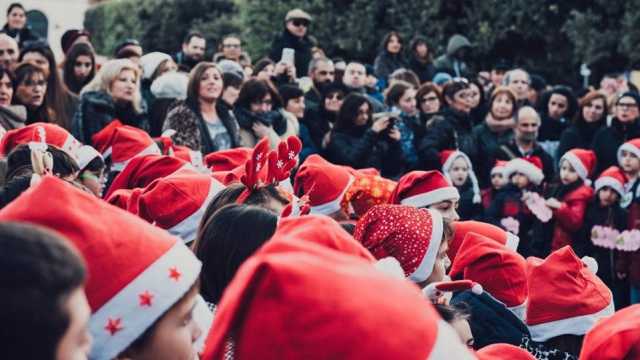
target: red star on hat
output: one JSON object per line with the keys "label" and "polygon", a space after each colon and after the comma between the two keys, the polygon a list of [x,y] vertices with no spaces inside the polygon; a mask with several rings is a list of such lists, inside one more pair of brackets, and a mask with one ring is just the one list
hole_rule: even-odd
{"label": "red star on hat", "polygon": [[104,328],[105,330],[109,332],[112,336],[119,331],[123,329],[122,322],[120,318],[112,319],[113,318],[108,318],[108,320],[107,324]]}
{"label": "red star on hat", "polygon": [[139,303],[141,307],[146,306],[151,307],[152,305],[152,301],[154,296],[149,291],[145,290],[144,292],[138,295],[139,297]]}
{"label": "red star on hat", "polygon": [[181,274],[175,266],[174,266],[169,269],[169,277],[176,281],[176,282],[180,280]]}

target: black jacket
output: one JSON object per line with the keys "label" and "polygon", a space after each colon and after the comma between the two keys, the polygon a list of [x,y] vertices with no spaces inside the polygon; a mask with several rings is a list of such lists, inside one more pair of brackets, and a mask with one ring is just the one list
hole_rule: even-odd
{"label": "black jacket", "polygon": [[336,119],[337,115],[326,111],[322,108],[318,108],[314,107],[305,112],[305,116],[301,119],[301,123],[305,125],[309,132],[311,139],[316,147],[320,149],[322,146],[322,142],[326,134],[331,131]]}
{"label": "black jacket", "polygon": [[291,48],[295,50],[295,61],[296,73],[298,78],[303,77],[308,75],[308,65],[312,58],[311,50],[312,44],[307,34],[304,38],[299,38],[293,35],[286,29],[284,29],[281,35],[274,39],[269,56],[275,63],[281,60],[282,52],[283,48]]}
{"label": "black jacket", "polygon": [[603,126],[603,122],[587,123],[581,122],[583,123],[574,124],[570,126],[565,130],[561,134],[556,156],[558,159],[568,151],[574,148],[590,149],[596,132]]}
{"label": "black jacket", "polygon": [[385,50],[379,53],[374,62],[374,73],[376,77],[380,80],[387,81],[390,74],[396,70],[402,68],[407,68],[408,64],[407,63],[401,54],[392,54]]}
{"label": "black jacket", "polygon": [[602,128],[596,132],[591,147],[595,152],[598,160],[596,170],[594,176],[598,175],[607,168],[618,163],[617,158],[617,149],[625,142],[635,138],[640,137],[640,119],[636,119],[632,124],[623,124],[616,117],[612,121],[611,126]]}
{"label": "black jacket", "polygon": [[22,49],[26,41],[31,41],[38,40],[38,36],[32,32],[29,26],[27,25],[22,29],[18,31],[14,29],[10,30],[7,23],[2,29],[2,32],[6,33],[6,34],[14,39],[18,44],[20,49]]}
{"label": "black jacket", "polygon": [[417,58],[413,57],[409,61],[409,69],[413,71],[417,74],[419,78],[421,83],[431,82],[436,73],[436,69],[431,61],[425,63],[420,61]]}
{"label": "black jacket", "polygon": [[472,183],[472,181],[468,178],[466,182],[460,187],[455,186],[460,194],[459,206],[457,211],[460,217],[460,220],[481,220],[483,215],[483,209],[482,202],[474,203],[474,197],[475,195]]}
{"label": "black jacket", "polygon": [[495,155],[501,145],[504,145],[510,142],[513,138],[513,130],[507,130],[500,133],[493,132],[485,122],[480,123],[473,128],[473,134],[474,140],[477,145],[478,153],[482,155],[477,159],[477,163],[475,167],[478,171],[478,178],[481,188],[484,188],[490,186],[490,173],[495,163]]}
{"label": "black jacket", "polygon": [[[536,144],[530,154],[527,154],[527,156],[536,156],[540,158],[543,165],[544,181],[547,182],[552,180],[555,174],[555,167],[553,159],[542,147]],[[517,157],[525,157],[525,154],[522,153],[515,142],[515,140],[512,140],[505,145],[508,150]],[[507,161],[512,159],[511,155],[500,146],[494,155],[493,158],[497,160],[505,160]]]}

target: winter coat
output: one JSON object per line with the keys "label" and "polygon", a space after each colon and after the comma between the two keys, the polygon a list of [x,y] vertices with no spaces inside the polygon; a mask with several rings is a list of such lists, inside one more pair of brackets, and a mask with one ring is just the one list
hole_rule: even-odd
{"label": "winter coat", "polygon": [[116,104],[108,93],[101,91],[89,91],[81,95],[79,108],[74,117],[72,123],[72,134],[81,142],[85,144],[91,144],[92,136],[104,128],[115,119],[119,120],[124,124],[140,128],[149,132],[149,125],[146,110],[144,110],[140,113],[136,112],[131,104],[124,105]]}
{"label": "winter coat", "polygon": [[428,128],[417,149],[422,168],[426,170],[438,170],[441,168],[440,157],[441,150],[451,150],[456,149],[462,151],[470,158],[475,170],[479,153],[477,145],[472,135],[472,129],[471,122],[467,114],[460,113],[450,109],[443,112],[444,119],[435,119]]}
{"label": "winter coat", "polygon": [[172,57],[174,61],[178,66],[180,70],[189,73],[193,67],[195,67],[199,62],[200,61],[196,61],[185,55],[184,52],[180,51],[176,53],[172,56]]}
{"label": "winter coat", "polygon": [[462,221],[469,220],[480,220],[483,215],[483,210],[482,203],[474,203],[474,199],[475,195],[471,180],[468,178],[466,182],[460,187],[456,186],[460,195],[457,211]]}
{"label": "winter coat", "polygon": [[535,143],[533,150],[526,154],[522,153],[519,148],[514,139],[503,146],[509,151],[505,151],[502,145],[498,149],[493,158],[497,160],[503,160],[507,161],[513,158],[512,153],[516,158],[521,157],[536,156],[541,159],[543,166],[543,172],[545,179],[547,182],[554,178],[555,171],[555,166],[552,157],[539,145]]}
{"label": "winter coat", "polygon": [[403,152],[403,156],[406,160],[407,164],[407,171],[414,170],[419,168],[419,160],[417,154],[414,130],[413,129],[417,127],[420,120],[418,116],[412,116],[402,113],[398,119],[396,119],[396,127],[399,131],[401,135],[400,144]]}
{"label": "winter coat", "polygon": [[377,134],[367,126],[348,129],[332,130],[331,137],[326,150],[327,159],[335,164],[346,165],[357,169],[368,168],[376,168],[381,172],[381,176],[388,178],[396,178],[400,176],[404,170],[405,166],[405,162],[400,143],[387,138],[384,132]]}
{"label": "winter coat", "polygon": [[471,47],[471,44],[467,38],[461,35],[454,35],[449,40],[446,53],[435,60],[434,65],[438,72],[445,72],[454,77],[465,77],[472,72],[471,71],[465,61],[455,57],[456,53],[461,49],[467,47]]}
{"label": "winter coat", "polygon": [[582,185],[567,193],[564,197],[557,199],[563,204],[557,209],[553,209],[554,225],[553,236],[551,246],[551,252],[567,245],[573,246],[573,239],[579,238],[579,231],[584,222],[585,212],[588,204],[593,198],[594,193],[592,188],[586,185]]}
{"label": "winter coat", "polygon": [[0,129],[6,131],[12,130],[24,127],[27,117],[27,111],[25,107],[21,105],[13,105],[5,107],[0,107]]}
{"label": "winter coat", "polygon": [[402,68],[407,68],[408,64],[401,54],[392,54],[385,50],[381,51],[375,59],[374,64],[374,75],[379,79],[388,82],[388,77],[396,70]]}
{"label": "winter coat", "polygon": [[413,55],[409,61],[409,69],[417,74],[421,84],[427,82],[431,82],[436,73],[436,69],[432,61],[423,62],[418,59]]}
{"label": "winter coat", "polygon": [[570,126],[565,130],[561,134],[557,151],[556,158],[560,159],[566,152],[574,148],[590,149],[596,132],[603,126],[603,122],[587,123],[582,123],[574,124]]}
{"label": "winter coat", "polygon": [[312,138],[310,133],[305,123],[300,123],[300,132],[299,137],[303,144],[303,146],[299,156],[301,157],[299,163],[303,163],[305,159],[309,156],[313,154],[320,154],[320,149],[315,143]]}
{"label": "winter coat", "polygon": [[[196,151],[201,151],[203,155],[219,150],[213,142],[207,126],[204,119],[190,106],[187,103],[180,101],[168,113],[163,126],[163,130],[172,129],[177,132],[171,137],[175,145],[182,145]],[[223,111],[217,106],[219,120],[224,126],[231,140],[231,148],[239,146],[239,132],[238,125],[233,115],[229,110]]]}
{"label": "winter coat", "polygon": [[27,41],[31,41],[38,40],[38,35],[34,34],[30,27],[26,25],[20,30],[13,29],[9,29],[8,24],[4,24],[6,25],[2,28],[2,32],[13,38],[18,44],[20,49],[22,49],[24,45]]}
{"label": "winter coat", "polygon": [[314,144],[318,149],[322,148],[322,143],[324,138],[331,130],[335,122],[337,116],[324,110],[323,108],[316,108],[314,107],[305,112],[305,116],[300,122],[305,125]]}
{"label": "winter coat", "polygon": [[623,124],[614,117],[609,127],[603,127],[596,132],[591,147],[595,152],[598,160],[595,175],[599,174],[608,167],[618,164],[617,157],[618,148],[625,142],[635,138],[640,137],[640,119],[636,119],[632,124]]}
{"label": "winter coat", "polygon": [[[618,261],[616,265],[617,272],[628,274],[628,277],[631,284],[637,287],[640,286],[640,250],[633,252],[620,252],[619,255]],[[633,198],[631,203],[628,207],[628,229],[640,229],[640,180],[636,180],[630,190]]]}
{"label": "winter coat", "polygon": [[280,62],[282,55],[282,50],[285,48],[290,48],[295,51],[294,58],[297,78],[308,76],[308,65],[312,58],[311,50],[312,46],[312,43],[308,35],[302,38],[297,37],[292,34],[286,29],[284,29],[281,35],[274,39],[269,55],[269,58],[276,62]]}
{"label": "winter coat", "polygon": [[239,125],[240,146],[245,147],[253,147],[261,140],[254,133],[252,129],[252,124],[258,121],[271,124],[271,128],[268,135],[269,141],[271,148],[277,147],[280,141],[285,139],[290,136],[299,134],[299,123],[296,117],[292,114],[287,112],[282,109],[272,111],[267,114],[255,114],[241,107],[237,107],[233,110]]}
{"label": "winter coat", "polygon": [[541,120],[540,130],[538,138],[538,144],[554,159],[554,163],[558,162],[559,158],[556,157],[558,153],[559,139],[562,133],[568,126],[568,122],[566,118],[562,118],[559,120],[552,119],[546,115],[542,115]]}
{"label": "winter coat", "polygon": [[474,140],[477,145],[477,152],[482,155],[477,158],[477,164],[474,164],[477,171],[478,178],[481,188],[488,187],[490,184],[490,173],[495,163],[495,157],[494,157],[500,146],[505,145],[513,139],[513,130],[508,130],[501,132],[493,132],[485,122],[480,123],[473,128],[472,133]]}
{"label": "winter coat", "polygon": [[[240,55],[238,62],[241,66],[250,66],[251,64],[251,59],[247,52],[243,51]],[[213,62],[217,63],[221,61],[226,59],[221,51],[213,55]]]}

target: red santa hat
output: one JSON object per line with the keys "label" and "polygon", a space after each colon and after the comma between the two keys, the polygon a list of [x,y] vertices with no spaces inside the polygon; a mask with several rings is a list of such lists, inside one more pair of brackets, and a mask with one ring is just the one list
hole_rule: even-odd
{"label": "red santa hat", "polygon": [[[370,262],[299,238],[304,233],[299,226],[290,226],[287,230],[279,229],[268,243],[242,265],[227,288],[216,312],[216,325],[210,333],[201,359],[208,360],[230,357],[241,359],[333,359],[338,358],[469,359],[473,357],[448,325],[441,319],[415,286],[377,271]],[[322,233],[322,229],[304,227],[310,238]],[[394,336],[379,336],[383,332]]]}
{"label": "red santa hat", "polygon": [[199,151],[193,150],[185,146],[173,146],[172,150],[173,156],[188,162],[197,170],[202,173],[211,173],[204,164],[203,159],[202,153]]}
{"label": "red santa hat", "polygon": [[0,157],[6,157],[13,149],[19,145],[35,142],[43,142],[62,150],[69,155],[75,160],[78,161],[78,150],[82,144],[75,139],[66,129],[54,124],[37,122],[18,129],[10,130],[1,138],[0,145]]}
{"label": "red santa hat", "polygon": [[612,316],[601,321],[588,332],[585,337],[580,355],[580,360],[607,360],[634,359],[640,356],[640,303],[618,311]]}
{"label": "red santa hat", "polygon": [[349,171],[343,167],[335,165],[327,161],[320,156],[315,154],[308,157],[300,167],[295,177],[293,186],[295,194],[299,196],[304,195],[308,196],[311,209],[311,214],[321,214],[328,215],[340,210],[344,195],[354,180],[354,176],[350,175]]}
{"label": "red santa hat", "polygon": [[527,308],[526,322],[534,341],[543,342],[551,338],[566,334],[583,335],[591,329],[599,319],[612,315],[614,311],[614,306],[611,292],[608,288],[575,254],[569,245],[552,252],[545,260],[532,257],[527,259],[528,273],[529,298]]}
{"label": "red santa hat", "polygon": [[112,150],[112,139],[116,128],[123,126],[123,124],[118,120],[114,120],[105,127],[93,135],[91,139],[91,143],[93,147],[101,153],[104,158],[110,157]]}
{"label": "red santa hat", "polygon": [[117,171],[122,171],[127,163],[132,159],[136,157],[152,154],[161,155],[160,149],[150,136],[144,130],[129,126],[122,126],[115,129],[113,135],[111,145],[112,151],[111,156],[112,164],[111,169]]}
{"label": "red santa hat", "polygon": [[[113,359],[141,336],[184,296],[198,279],[202,264],[185,245],[163,230],[152,226],[135,216],[110,205],[56,177],[48,176],[0,211],[0,221],[18,221],[43,226],[59,233],[75,245],[86,260],[89,275],[85,290],[92,313],[88,328],[94,340],[89,358],[102,360]],[[198,322],[202,320],[211,321],[211,315],[203,300],[199,297],[194,317]]]}
{"label": "red santa hat", "polygon": [[611,166],[602,172],[598,178],[595,182],[595,190],[596,192],[605,187],[610,187],[620,195],[620,197],[624,196],[625,192],[625,185],[627,181],[627,178],[623,171],[617,166]]}
{"label": "red santa hat", "polygon": [[509,178],[513,174],[517,172],[522,174],[526,176],[532,183],[536,185],[540,185],[544,179],[544,174],[542,170],[543,166],[542,162],[539,157],[535,156],[529,156],[531,157],[518,158],[510,160],[507,164],[505,170],[505,175]]}
{"label": "red santa hat", "polygon": [[452,279],[465,279],[477,282],[490,294],[502,303],[524,322],[528,293],[527,280],[527,264],[525,259],[514,251],[508,249],[494,240],[475,233],[469,232],[465,237],[461,247],[450,268],[449,275]]}
{"label": "red santa hat", "polygon": [[622,151],[626,151],[631,153],[635,155],[636,157],[640,158],[640,138],[635,138],[624,143],[619,147],[617,153],[618,163],[621,163],[622,155]]}
{"label": "red santa hat", "polygon": [[504,176],[506,168],[506,166],[508,162],[503,160],[496,160],[495,164],[494,165],[491,170],[490,175],[495,175],[493,174],[499,173],[503,175]]}
{"label": "red santa hat", "polygon": [[464,160],[467,165],[468,169],[468,176],[472,184],[473,192],[474,192],[473,201],[475,203],[481,203],[481,197],[479,185],[477,178],[473,169],[473,165],[469,157],[465,153],[458,150],[445,150],[440,152],[440,158],[442,166],[442,171],[445,176],[450,179],[449,172],[455,160],[460,158]]}
{"label": "red santa hat", "polygon": [[472,232],[478,234],[495,241],[513,251],[516,251],[520,240],[518,236],[506,231],[499,227],[488,223],[470,220],[471,221],[457,221],[451,224],[454,230],[453,236],[449,241],[449,245],[447,254],[451,261],[453,262],[468,233]]}
{"label": "red santa hat", "polygon": [[400,178],[394,191],[389,201],[392,204],[398,204],[416,207],[420,208],[429,206],[445,200],[458,200],[460,196],[458,191],[442,173],[438,171],[413,171],[406,174]]}
{"label": "red santa hat", "polygon": [[212,172],[225,171],[229,171],[242,166],[250,159],[253,149],[251,148],[242,147],[225,150],[217,151],[209,154],[204,157],[204,162],[207,168],[211,169]]}
{"label": "red santa hat", "polygon": [[560,160],[560,164],[564,160],[568,161],[585,184],[590,185],[590,181],[589,178],[593,171],[595,167],[596,163],[596,156],[594,151],[584,149],[576,148],[568,151],[564,154]]}
{"label": "red santa hat", "polygon": [[[119,208],[124,210],[128,210],[128,204],[134,190],[130,189],[119,189],[111,193],[108,197],[104,198],[108,203],[113,205]],[[141,189],[134,189],[137,190],[143,190]]]}
{"label": "red santa hat", "polygon": [[137,200],[137,215],[155,225],[166,230],[179,237],[186,243],[195,240],[198,227],[201,219],[209,203],[218,192],[225,187],[210,176],[201,174],[191,169],[182,169],[166,177],[157,179],[144,189]]}
{"label": "red santa hat", "polygon": [[104,197],[109,198],[111,194],[120,189],[125,189],[142,188],[147,186],[153,181],[159,178],[165,177],[183,168],[192,168],[186,161],[171,156],[157,155],[146,155],[135,158],[128,162],[124,168],[114,179]]}
{"label": "red santa hat", "polygon": [[436,211],[428,209],[418,209],[410,206],[392,205],[378,205],[369,210],[357,223],[355,231],[354,238],[360,242],[378,259],[392,257],[398,260],[408,278],[417,283],[423,282],[432,274],[437,256],[443,237],[443,223],[442,216]]}
{"label": "red santa hat", "polygon": [[500,360],[504,359],[517,360],[535,360],[536,358],[530,353],[524,349],[510,344],[500,343],[486,346],[476,352],[476,355],[479,360]]}

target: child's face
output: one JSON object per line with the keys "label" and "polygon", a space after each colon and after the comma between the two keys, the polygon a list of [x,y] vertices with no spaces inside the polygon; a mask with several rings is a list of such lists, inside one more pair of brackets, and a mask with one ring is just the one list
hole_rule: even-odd
{"label": "child's face", "polygon": [[513,184],[520,189],[524,189],[528,187],[530,182],[527,176],[521,173],[516,172],[512,175],[511,180],[512,184]]}
{"label": "child's face", "polygon": [[623,150],[621,154],[620,166],[626,174],[631,174],[636,175],[640,170],[640,159],[634,154],[625,150]]}
{"label": "child's face", "polygon": [[65,310],[69,315],[70,320],[66,330],[56,349],[56,359],[87,359],[91,348],[92,338],[88,330],[88,325],[91,314],[91,310],[85,295],[83,288],[78,288],[72,292],[66,301]]}
{"label": "child's face", "polygon": [[571,164],[567,160],[563,160],[561,164],[560,171],[560,179],[563,185],[567,185],[573,183],[579,179],[579,177],[577,173]]}
{"label": "child's face", "polygon": [[501,172],[497,172],[491,175],[491,183],[492,187],[496,190],[498,190],[503,187],[506,183],[507,182],[504,176]]}
{"label": "child's face", "polygon": [[457,209],[458,205],[458,200],[453,199],[449,200],[445,200],[434,204],[427,207],[427,208],[438,211],[444,219],[451,221],[457,221],[460,219],[456,209]]}
{"label": "child's face", "polygon": [[469,168],[466,162],[463,157],[459,157],[454,160],[450,169],[449,170],[448,174],[454,186],[462,186],[466,181],[468,177]]}
{"label": "child's face", "polygon": [[450,260],[447,255],[448,247],[448,243],[446,239],[442,239],[434,265],[433,271],[426,281],[420,284],[423,287],[429,284],[436,282],[444,281],[445,279],[446,273],[451,264]]}
{"label": "child's face", "polygon": [[616,203],[619,199],[619,194],[614,190],[611,187],[605,186],[598,191],[598,199],[601,207],[607,207],[611,206]]}

